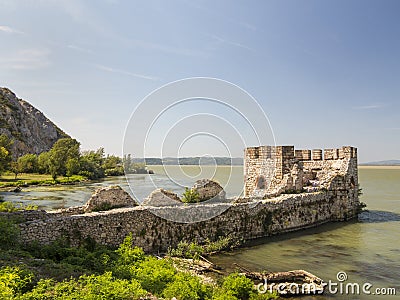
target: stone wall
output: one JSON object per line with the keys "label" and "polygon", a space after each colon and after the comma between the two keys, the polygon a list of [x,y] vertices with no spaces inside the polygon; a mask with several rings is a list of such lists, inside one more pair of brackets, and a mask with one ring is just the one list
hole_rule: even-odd
{"label": "stone wall", "polygon": [[[142,247],[146,252],[164,252],[170,247],[176,247],[180,240],[203,242],[207,239],[212,241],[229,235],[241,242],[253,239],[315,226],[332,221],[341,221],[356,217],[358,210],[358,200],[353,192],[340,188],[344,183],[344,177],[337,177],[332,183],[332,189],[313,193],[291,194],[285,194],[275,198],[252,201],[246,203],[220,204],[221,206],[228,205],[228,209],[223,209],[221,214],[206,221],[195,223],[180,223],[169,221],[154,214],[152,208],[140,206],[128,208],[121,208],[108,211],[73,215],[64,215],[47,213],[48,217],[41,217],[41,219],[27,221],[19,224],[21,231],[21,240],[26,243],[37,241],[42,244],[47,244],[61,237],[68,237],[73,245],[77,246],[89,237],[101,244],[118,246],[131,231],[134,238],[134,245]],[[168,207],[158,208],[173,214],[206,212],[208,210],[218,209],[218,204],[197,204],[178,207]]]}
{"label": "stone wall", "polygon": [[[170,247],[176,247],[180,240],[203,242],[207,240],[214,241],[221,237],[230,236],[240,242],[306,228],[333,221],[343,221],[356,217],[360,207],[358,195],[357,149],[350,147],[335,149],[294,150],[293,146],[262,146],[245,149],[245,197],[231,202],[220,202],[180,205],[174,203],[180,201],[178,197],[170,204],[161,207],[157,205],[160,196],[167,196],[165,191],[155,191],[146,206],[125,207],[104,211],[84,213],[82,207],[72,208],[51,212],[38,211],[26,212],[18,212],[22,243],[28,243],[36,241],[42,244],[47,244],[61,237],[67,237],[75,247],[84,242],[85,238],[90,238],[101,244],[118,246],[129,233],[133,233],[133,243],[148,252],[165,252]],[[207,221],[194,222],[195,219]],[[152,199],[158,200],[152,205]]]}

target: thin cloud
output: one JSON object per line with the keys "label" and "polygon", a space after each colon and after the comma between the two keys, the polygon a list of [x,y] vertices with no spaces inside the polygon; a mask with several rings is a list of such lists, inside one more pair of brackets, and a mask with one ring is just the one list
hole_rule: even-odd
{"label": "thin cloud", "polygon": [[1,25],[0,25],[0,31],[3,32],[10,34],[23,34],[24,32],[18,30],[10,27],[9,26]]}
{"label": "thin cloud", "polygon": [[368,110],[379,109],[385,106],[384,104],[370,104],[372,105],[358,106],[353,107],[353,109],[362,110]]}
{"label": "thin cloud", "polygon": [[140,74],[134,73],[127,71],[113,68],[102,65],[95,65],[95,66],[97,69],[112,73],[120,74],[134,77],[142,79],[151,80],[155,81],[160,79],[157,77]]}
{"label": "thin cloud", "polygon": [[49,59],[50,51],[47,49],[26,49],[15,52],[16,53],[4,58],[0,60],[0,65],[4,67],[19,70],[25,70],[38,69],[46,67],[51,64]]}
{"label": "thin cloud", "polygon": [[74,45],[68,45],[67,48],[80,52],[90,54],[92,54],[95,53],[91,50],[84,48]]}
{"label": "thin cloud", "polygon": [[243,44],[237,42],[231,41],[215,35],[211,34],[209,34],[210,37],[216,40],[221,43],[223,43],[237,47],[245,49],[251,51],[253,51],[253,49]]}
{"label": "thin cloud", "polygon": [[171,53],[176,55],[180,55],[192,57],[206,57],[205,53],[201,51],[179,47],[165,45],[146,41],[142,40],[133,40],[122,38],[120,38],[120,41],[129,45],[130,46],[138,46],[147,49],[159,51],[167,53]]}

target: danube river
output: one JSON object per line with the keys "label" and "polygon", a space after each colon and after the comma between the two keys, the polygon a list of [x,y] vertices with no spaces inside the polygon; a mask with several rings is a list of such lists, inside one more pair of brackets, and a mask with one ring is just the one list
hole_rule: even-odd
{"label": "danube river", "polygon": [[[339,282],[336,278],[338,272],[346,272],[347,280],[343,283],[372,284],[369,292],[374,293],[376,288],[396,288],[397,296],[385,296],[389,299],[400,299],[400,168],[390,167],[360,167],[359,172],[359,181],[364,193],[360,200],[367,204],[368,211],[361,213],[359,219],[350,222],[327,224],[317,228],[258,240],[250,245],[232,252],[213,256],[211,260],[229,270],[234,270],[234,262],[253,270],[284,271],[295,269],[304,269],[328,281]],[[167,166],[166,170],[160,166],[152,166],[155,175],[129,175],[129,185],[124,177],[113,177],[100,182],[71,186],[38,187],[26,188],[20,193],[1,193],[7,201],[35,204],[44,209],[53,209],[85,204],[94,190],[101,186],[119,184],[140,201],[156,188],[162,187],[182,194],[185,186],[190,186],[199,178],[214,178],[224,186],[229,197],[240,196],[243,186],[243,168],[238,166],[233,167],[221,166],[216,168],[209,166],[198,167],[194,166]],[[337,299],[376,299],[376,295],[362,295],[337,295],[318,297],[303,297],[303,299],[323,299],[333,297]]]}

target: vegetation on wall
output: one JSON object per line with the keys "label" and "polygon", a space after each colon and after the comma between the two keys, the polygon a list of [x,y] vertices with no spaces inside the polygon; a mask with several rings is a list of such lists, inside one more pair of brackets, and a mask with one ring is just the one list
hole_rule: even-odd
{"label": "vegetation on wall", "polygon": [[185,187],[185,191],[182,196],[181,200],[185,203],[196,203],[200,201],[199,194],[197,190],[195,189],[191,189],[187,187]]}

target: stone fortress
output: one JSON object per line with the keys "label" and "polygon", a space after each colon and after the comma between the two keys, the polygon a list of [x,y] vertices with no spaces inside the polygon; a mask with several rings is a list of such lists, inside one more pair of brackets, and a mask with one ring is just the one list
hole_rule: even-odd
{"label": "stone fortress", "polygon": [[354,190],[358,184],[357,153],[357,149],[353,147],[344,147],[337,149],[331,149],[295,150],[293,146],[261,146],[259,147],[250,147],[245,150],[244,171],[245,182],[244,193],[245,197],[269,197],[291,192],[305,192],[315,191],[321,188],[325,189],[329,189],[332,180],[336,177],[341,175],[345,177],[343,184],[344,189]]}
{"label": "stone fortress", "polygon": [[[209,180],[201,180],[192,187],[198,189],[201,198],[216,198],[197,204],[182,204],[176,194],[160,189],[154,191],[141,206],[119,187],[107,187],[96,192],[85,206],[68,208],[56,211],[23,211],[6,215],[11,216],[18,215],[21,240],[26,243],[36,241],[45,245],[62,237],[68,238],[72,245],[79,245],[89,238],[101,244],[118,246],[130,232],[133,236],[133,243],[148,252],[157,253],[164,252],[170,247],[176,247],[180,240],[203,242],[207,240],[214,241],[227,236],[241,243],[254,239],[312,227],[328,222],[345,221],[357,216],[360,209],[357,164],[357,149],[353,147],[343,147],[339,149],[311,150],[295,150],[293,146],[262,146],[246,148],[244,160],[244,197],[233,199],[224,199],[225,193],[218,184]],[[189,214],[200,214],[222,208],[221,213],[201,222],[193,222]],[[161,211],[170,215],[187,213],[189,217],[187,221],[176,221],[161,217],[156,211]]]}

